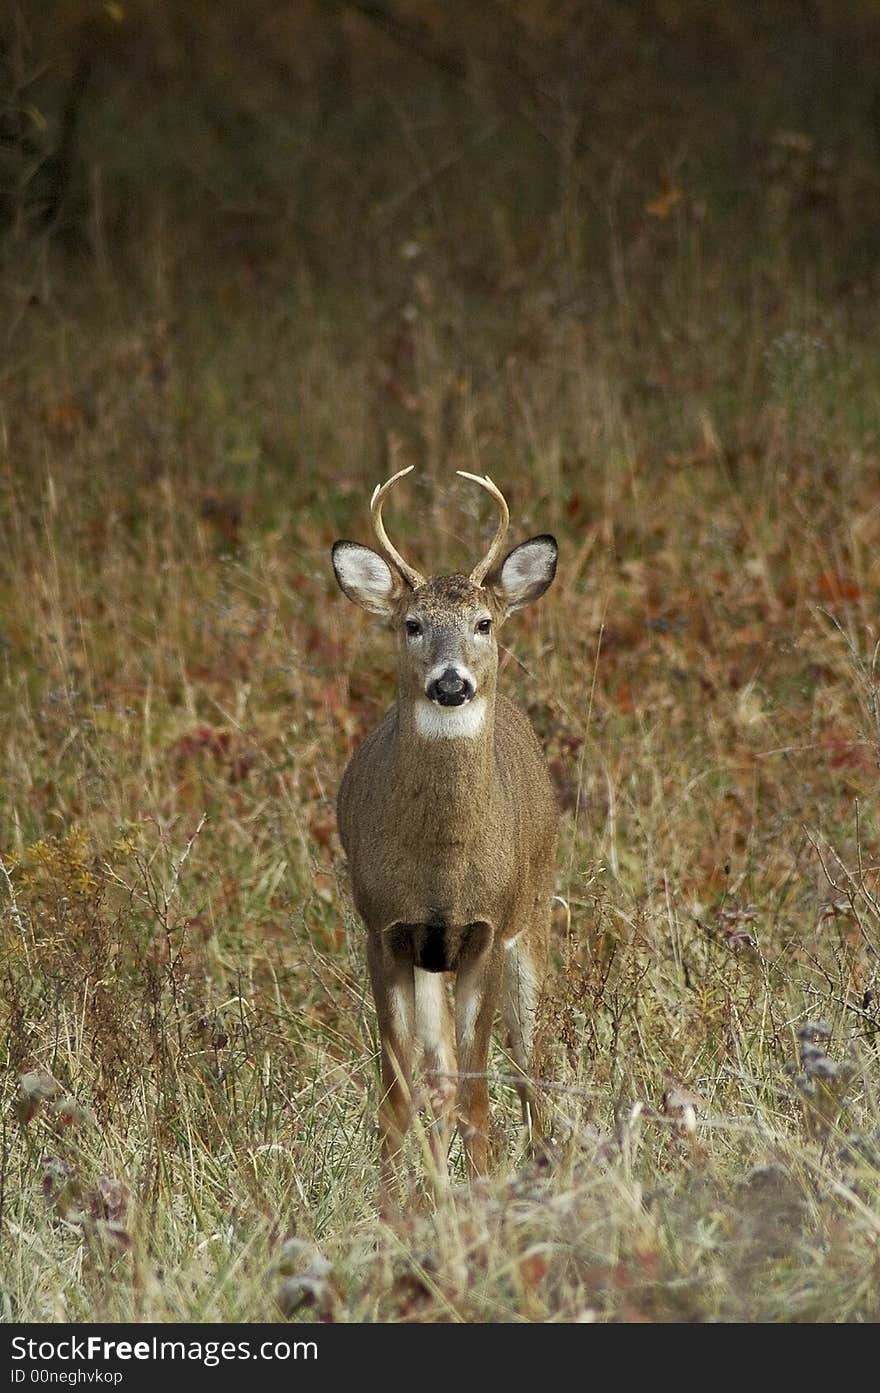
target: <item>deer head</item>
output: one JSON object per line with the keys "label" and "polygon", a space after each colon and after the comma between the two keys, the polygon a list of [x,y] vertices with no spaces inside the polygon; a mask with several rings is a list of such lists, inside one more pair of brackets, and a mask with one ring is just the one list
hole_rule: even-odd
{"label": "deer head", "polygon": [[382,553],[353,542],[337,541],[332,552],[334,571],[342,591],[365,610],[392,620],[396,633],[399,659],[399,699],[413,709],[417,731],[427,738],[476,735],[482,728],[494,695],[498,658],[496,634],[510,613],[538,599],[554,580],[557,558],[556,539],[545,534],[521,543],[500,560],[509,524],[509,512],[502,494],[489,478],[457,471],[489,493],[501,516],[490,548],[470,573],[426,578],[403,559],[388,537],[382,518],[383,503],[393,486],[412,470],[412,466],[399,472],[374,491],[371,504],[372,520]]}

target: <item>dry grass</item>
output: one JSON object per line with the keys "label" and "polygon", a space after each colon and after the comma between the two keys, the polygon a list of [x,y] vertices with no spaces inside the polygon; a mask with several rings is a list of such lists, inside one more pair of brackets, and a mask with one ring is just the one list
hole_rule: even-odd
{"label": "dry grass", "polygon": [[[688,196],[642,218],[631,238],[610,228],[606,264],[585,267],[564,233],[581,216],[573,184],[537,258],[495,207],[480,226],[499,278],[479,293],[424,224],[392,244],[377,285],[361,269],[327,287],[301,266],[289,279],[247,265],[200,273],[157,213],[134,286],[106,265],[5,264],[4,301],[16,307],[0,407],[0,1009],[3,1025],[0,1295],[3,1318],[26,1320],[647,1320],[877,1320],[880,1220],[877,975],[880,950],[877,645],[880,584],[880,402],[875,341],[860,332],[861,301],[828,300],[795,270],[794,228],[775,223],[778,234],[739,258]],[[554,1139],[541,1163],[525,1161],[504,1052],[493,1055],[497,1172],[468,1189],[456,1148],[449,1196],[431,1200],[414,1138],[411,1194],[397,1223],[381,1224],[375,1208],[376,1037],[362,949],[335,837],[332,797],[349,751],[391,698],[391,644],[335,592],[327,549],[337,535],[366,539],[370,487],[403,462],[417,462],[405,523],[408,553],[430,566],[459,565],[474,552],[484,519],[453,469],[488,471],[507,491],[519,536],[552,529],[562,545],[559,580],[542,605],[510,622],[501,684],[532,713],[564,808],[557,885],[571,912],[557,915],[542,1068]]]}

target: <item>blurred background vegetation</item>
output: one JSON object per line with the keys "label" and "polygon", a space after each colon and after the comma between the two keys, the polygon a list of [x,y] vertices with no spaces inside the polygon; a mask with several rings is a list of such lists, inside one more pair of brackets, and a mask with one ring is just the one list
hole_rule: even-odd
{"label": "blurred background vegetation", "polygon": [[356,277],[367,269],[381,284],[397,238],[427,234],[463,289],[489,296],[504,284],[496,249],[505,239],[535,277],[559,275],[561,252],[594,273],[607,268],[609,223],[627,244],[641,232],[646,257],[657,250],[648,234],[681,203],[732,249],[746,230],[775,242],[797,221],[800,265],[811,264],[824,287],[845,293],[874,260],[880,147],[880,10],[874,0],[769,0],[759,5],[721,5],[708,0],[490,0],[477,7],[460,0],[276,0],[116,3],[10,1],[0,29],[3,232],[25,243],[48,230],[71,251],[121,260],[158,219],[186,235],[180,250],[245,261],[256,274]]}
{"label": "blurred background vegetation", "polygon": [[[19,267],[39,242],[102,268],[132,290],[152,270],[146,248],[164,240],[172,274],[201,286],[230,277],[267,301],[370,291],[376,303],[401,287],[401,246],[415,240],[453,290],[495,314],[541,287],[559,313],[588,315],[602,308],[626,269],[660,272],[681,236],[702,237],[709,291],[722,266],[750,289],[757,257],[768,280],[796,276],[854,306],[873,289],[880,208],[880,8],[874,0],[768,0],[761,4],[725,5],[699,0],[490,0],[476,7],[465,0],[260,0],[43,1],[10,0],[0,22],[0,223],[6,255]],[[17,310],[15,280],[5,286],[8,313]]]}
{"label": "blurred background vegetation", "polygon": [[[633,391],[675,421],[683,392],[710,402],[723,430],[739,428],[774,373],[764,350],[778,329],[803,326],[817,304],[851,335],[873,336],[880,218],[880,6],[873,0],[771,0],[759,5],[720,5],[707,0],[486,0],[376,0],[86,2],[10,0],[0,20],[0,290],[7,347],[22,354],[47,322],[132,323],[149,305],[154,368],[187,338],[187,316],[198,317],[202,359],[213,341],[219,375],[231,325],[262,317],[247,390],[258,393],[268,357],[290,356],[324,322],[347,361],[368,348],[374,473],[394,431],[417,460],[436,464],[451,447],[456,404],[445,398],[433,414],[420,411],[411,371],[418,316],[442,326],[442,348],[477,385],[515,365],[527,374],[573,324],[612,370],[619,364]],[[259,475],[315,470],[323,441],[306,442],[277,420],[264,424]],[[249,479],[241,464],[254,442],[227,444],[239,466],[208,472]],[[97,384],[79,377],[77,406],[94,412]],[[227,383],[242,392],[241,372],[226,364]]]}

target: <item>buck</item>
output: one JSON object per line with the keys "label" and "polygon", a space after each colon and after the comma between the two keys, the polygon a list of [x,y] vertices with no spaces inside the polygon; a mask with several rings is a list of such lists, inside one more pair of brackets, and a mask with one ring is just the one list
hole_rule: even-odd
{"label": "buck", "polygon": [[[354,902],[367,930],[367,960],[379,1028],[383,1095],[379,1115],[383,1187],[389,1185],[415,1107],[413,1089],[415,1040],[422,1042],[431,1110],[432,1148],[445,1169],[452,1122],[458,1120],[469,1174],[484,1174],[488,1167],[489,1108],[487,1062],[493,1019],[500,1001],[525,1124],[532,1131],[533,1103],[529,1082],[538,1002],[546,969],[558,814],[539,742],[526,716],[496,689],[498,661],[497,631],[510,613],[538,599],[554,580],[558,548],[552,535],[533,536],[501,558],[510,517],[506,501],[489,478],[457,471],[490,494],[501,517],[489,551],[470,573],[424,577],[406,562],[390,542],[381,517],[385,498],[412,465],[375,488],[371,502],[372,523],[382,552],[342,539],[331,550],[335,575],[345,595],[365,610],[393,621],[399,654],[397,702],[351,757],[338,792],[337,822],[349,866]],[[454,974],[454,1028],[446,982]]]}

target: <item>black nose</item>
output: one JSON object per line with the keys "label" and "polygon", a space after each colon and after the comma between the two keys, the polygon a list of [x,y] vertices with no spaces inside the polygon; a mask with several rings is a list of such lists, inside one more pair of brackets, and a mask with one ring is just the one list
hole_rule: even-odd
{"label": "black nose", "polygon": [[429,699],[445,706],[457,706],[471,699],[474,693],[471,683],[464,678],[452,667],[447,667],[440,676],[430,683],[427,692]]}

